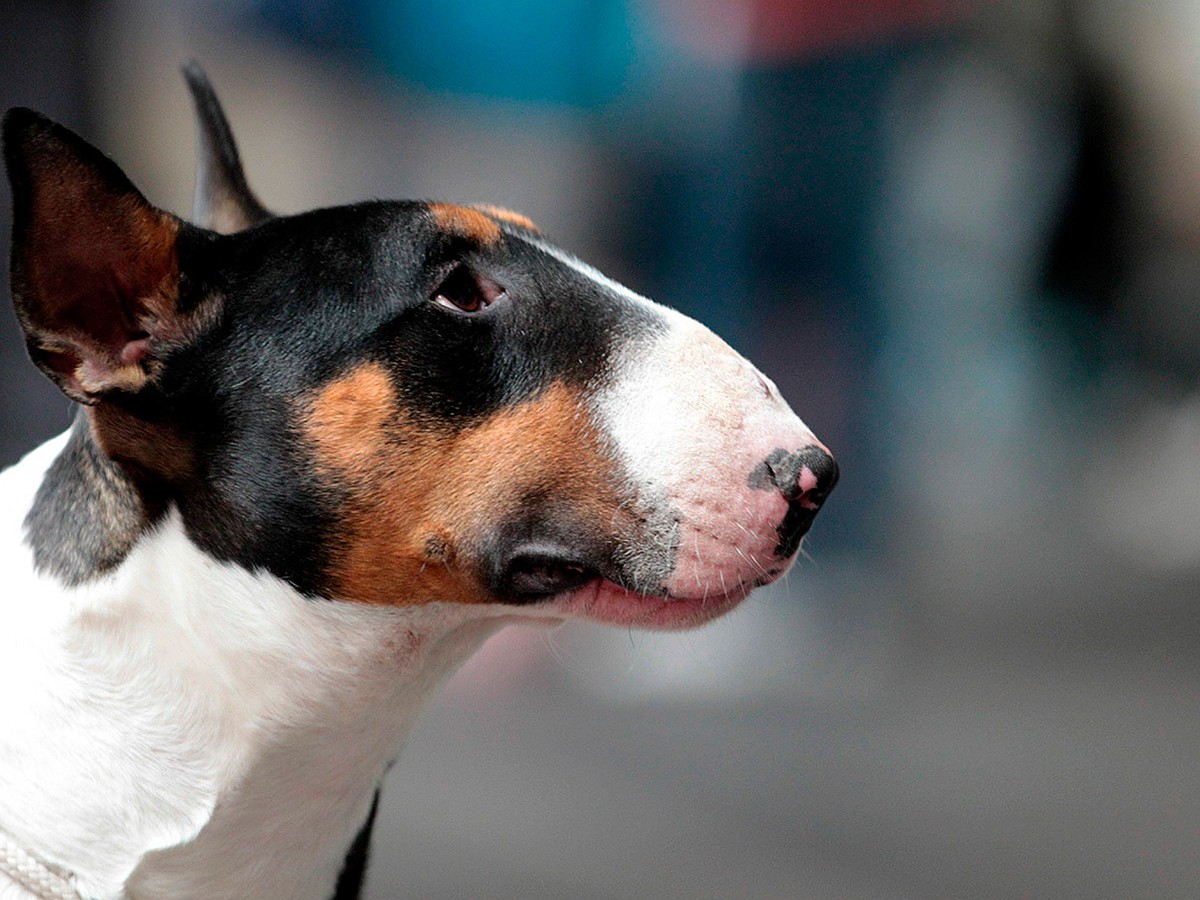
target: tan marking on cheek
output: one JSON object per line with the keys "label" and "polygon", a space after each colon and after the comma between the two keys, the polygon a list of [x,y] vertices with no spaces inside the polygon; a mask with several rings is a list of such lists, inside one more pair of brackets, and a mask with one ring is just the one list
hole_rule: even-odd
{"label": "tan marking on cheek", "polygon": [[495,219],[540,234],[541,230],[532,220],[520,213],[506,208],[478,203],[475,208]]}
{"label": "tan marking on cheek", "polygon": [[472,240],[481,245],[488,245],[499,241],[502,233],[498,224],[477,209],[453,204],[435,203],[428,206],[440,230]]}
{"label": "tan marking on cheek", "polygon": [[[331,576],[337,598],[373,604],[410,605],[438,601],[481,603],[493,600],[480,582],[467,549],[517,511],[527,491],[538,491],[564,500],[578,519],[600,531],[610,528],[620,504],[616,469],[576,395],[556,384],[537,398],[500,412],[476,427],[452,435],[409,421],[396,409],[390,387],[382,398],[377,376],[369,365],[324,387],[308,405],[303,427],[315,450],[319,471],[348,494],[340,533],[335,538]],[[342,405],[363,405],[365,410],[342,410]]]}
{"label": "tan marking on cheek", "polygon": [[305,419],[305,430],[316,447],[320,464],[325,468],[338,471],[355,482],[368,478],[381,455],[387,438],[387,424],[395,409],[395,393],[386,370],[379,363],[369,363],[326,385],[308,407]]}
{"label": "tan marking on cheek", "polygon": [[[331,574],[336,597],[363,602],[400,604],[450,598],[469,603],[472,599],[448,565],[455,553],[446,532],[433,527],[420,528],[428,510],[427,491],[422,482],[436,475],[446,439],[401,420],[392,380],[382,365],[370,362],[324,386],[304,403],[302,429],[314,450],[317,467],[331,486],[345,492],[339,531],[333,538]],[[424,541],[431,534],[438,538],[439,554],[430,553]]]}

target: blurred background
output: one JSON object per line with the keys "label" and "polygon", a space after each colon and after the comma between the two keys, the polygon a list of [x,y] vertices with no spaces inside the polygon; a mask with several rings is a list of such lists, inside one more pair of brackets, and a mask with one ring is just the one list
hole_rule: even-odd
{"label": "blurred background", "polygon": [[[192,56],[204,63],[230,114],[252,184],[267,206],[283,212],[374,197],[424,197],[505,205],[530,215],[553,239],[636,289],[702,319],[774,377],[795,409],[838,455],[844,476],[790,578],[699,633],[647,635],[573,625],[549,632],[508,629],[466,666],[418,727],[384,791],[369,898],[645,898],[1196,897],[1200,880],[1200,50],[1200,5],[1190,0],[524,0],[205,0],[201,2],[6,0],[0,7],[0,102],[38,107],[110,152],[155,204],[189,216],[196,135],[178,64]],[[11,311],[0,320],[0,464],[66,426],[69,404],[27,363]]]}

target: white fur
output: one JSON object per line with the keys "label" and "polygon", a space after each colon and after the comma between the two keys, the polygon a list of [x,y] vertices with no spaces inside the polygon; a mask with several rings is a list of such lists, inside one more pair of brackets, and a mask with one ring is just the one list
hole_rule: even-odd
{"label": "white fur", "polygon": [[508,619],[511,609],[447,604],[387,609],[304,598],[276,577],[215,561],[194,547],[175,514],[140,541],[116,572],[83,587],[70,590],[36,574],[20,528],[46,467],[64,444],[59,437],[0,476],[0,684],[0,825],[31,852],[74,873],[84,895],[229,898],[328,898],[349,844],[367,813],[375,788],[426,698],[485,638]]}

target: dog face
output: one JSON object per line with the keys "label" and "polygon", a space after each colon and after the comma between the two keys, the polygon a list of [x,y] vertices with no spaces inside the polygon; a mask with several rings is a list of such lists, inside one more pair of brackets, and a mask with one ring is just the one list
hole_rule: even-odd
{"label": "dog face", "polygon": [[[785,571],[838,474],[831,457],[759,372],[701,325],[625,289],[546,241],[529,220],[504,210],[422,202],[378,202],[272,218],[248,192],[215,97],[205,124],[217,161],[199,181],[201,220],[229,234],[196,227],[151,207],[115,166],[78,137],[26,110],[9,112],[4,144],[14,191],[13,295],[34,361],[86,410],[86,435],[127,510],[102,559],[43,542],[35,515],[28,528],[39,568],[68,581],[85,581],[120,563],[122,551],[174,507],[195,544],[217,559],[272,573],[314,597],[365,604],[497,604],[538,615],[572,615],[643,627],[683,627],[718,615]],[[79,529],[113,528],[114,517],[104,510],[77,523]]]}

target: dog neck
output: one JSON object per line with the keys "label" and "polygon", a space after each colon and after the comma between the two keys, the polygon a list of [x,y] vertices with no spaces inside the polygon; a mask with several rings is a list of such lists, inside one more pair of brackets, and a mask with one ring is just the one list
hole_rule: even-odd
{"label": "dog neck", "polygon": [[347,848],[368,812],[375,789],[425,701],[442,680],[507,619],[502,609],[451,604],[383,608],[306,598],[277,577],[216,561],[195,548],[176,512],[169,511],[140,536],[118,567],[96,579],[75,586],[37,568],[24,521],[45,479],[70,476],[61,461],[73,452],[64,434],[0,476],[0,564],[5,576],[0,653],[0,825],[39,857],[74,873],[85,895],[308,897],[330,894]]}

